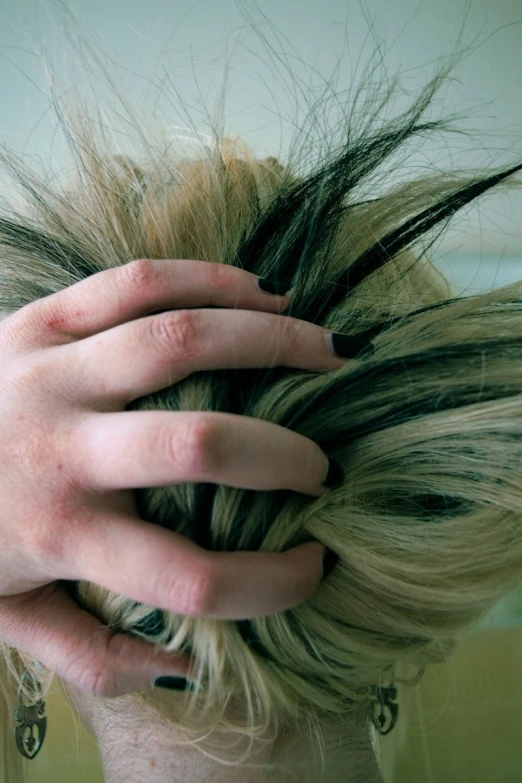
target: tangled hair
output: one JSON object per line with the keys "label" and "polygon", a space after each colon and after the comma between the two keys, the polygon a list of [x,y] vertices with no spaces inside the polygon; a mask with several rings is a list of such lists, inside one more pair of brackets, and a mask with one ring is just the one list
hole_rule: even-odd
{"label": "tangled hair", "polygon": [[[287,490],[253,491],[206,483],[136,489],[139,512],[144,519],[179,532],[211,550],[282,550],[315,538],[339,555],[335,570],[307,602],[287,611],[242,622],[185,617],[136,602],[86,581],[76,584],[77,601],[114,630],[134,634],[166,650],[193,653],[204,692],[181,694],[175,703],[156,692],[135,693],[135,699],[153,707],[165,720],[191,733],[222,727],[252,737],[270,726],[316,733],[320,721],[336,715],[367,722],[376,689],[397,680],[402,664],[421,672],[428,664],[448,659],[458,634],[473,625],[521,581],[522,542],[522,281],[481,295],[457,298],[425,254],[457,211],[492,188],[519,186],[513,177],[522,163],[501,170],[438,172],[387,187],[375,198],[379,167],[412,138],[449,128],[446,121],[421,119],[450,69],[443,67],[404,113],[374,128],[393,91],[367,114],[360,129],[346,112],[341,142],[327,134],[313,161],[294,155],[287,165],[255,158],[242,142],[216,132],[213,140],[201,144],[199,156],[180,156],[169,146],[148,145],[141,161],[112,153],[102,122],[61,114],[74,153],[76,180],[62,189],[36,176],[6,152],[2,163],[26,193],[28,209],[8,212],[0,220],[0,308],[8,314],[102,270],[123,265],[135,258],[191,258],[235,265],[258,275],[279,279],[295,291],[287,315],[374,341],[375,353],[363,355],[330,373],[287,368],[203,371],[161,391],[133,401],[127,410],[220,411],[272,421],[310,438],[345,468],[345,484],[318,499]],[[4,645],[6,695],[29,657]],[[13,744],[9,710],[4,755]]]}

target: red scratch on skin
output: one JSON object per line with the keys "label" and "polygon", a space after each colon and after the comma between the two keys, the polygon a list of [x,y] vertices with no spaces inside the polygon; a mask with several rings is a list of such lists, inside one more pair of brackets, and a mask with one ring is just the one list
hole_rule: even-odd
{"label": "red scratch on skin", "polygon": [[79,320],[80,324],[85,315],[85,312],[80,310],[70,313],[66,316],[60,313],[52,313],[47,316],[45,320],[45,325],[47,329],[53,331],[66,332],[70,331],[71,326],[71,322]]}

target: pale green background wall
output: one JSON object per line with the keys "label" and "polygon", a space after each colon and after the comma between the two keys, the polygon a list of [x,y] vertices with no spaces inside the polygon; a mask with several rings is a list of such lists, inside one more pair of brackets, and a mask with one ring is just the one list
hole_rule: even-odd
{"label": "pale green background wall", "polygon": [[[286,58],[306,88],[325,89],[318,75],[304,68],[303,61],[330,79],[338,64],[338,90],[348,90],[367,73],[375,81],[392,77],[400,70],[404,92],[394,106],[404,110],[415,93],[434,73],[437,59],[451,52],[464,24],[463,45],[481,47],[469,54],[434,103],[433,113],[463,111],[472,115],[461,126],[473,135],[438,136],[425,144],[419,139],[416,154],[408,154],[407,168],[429,165],[433,170],[454,165],[501,165],[522,154],[522,0],[365,0],[364,4],[355,0],[263,0],[258,3],[276,30],[257,12],[252,16],[273,50],[270,56],[233,0],[69,0],[84,35],[94,31],[115,62],[110,72],[123,83],[140,105],[153,110],[159,95],[153,84],[163,84],[165,119],[174,135],[188,125],[188,115],[202,133],[206,131],[201,105],[211,105],[222,82],[224,57],[229,54],[227,129],[239,133],[262,154],[285,154],[296,115],[294,90],[285,76],[282,63]],[[0,139],[40,159],[61,159],[55,124],[41,90],[44,83],[35,59],[35,46],[42,45],[50,55],[59,74],[73,74],[72,83],[85,83],[88,75],[73,67],[60,27],[60,3],[49,0],[0,0]],[[459,216],[441,247],[468,252],[503,252],[505,256],[522,255],[522,196],[493,194],[465,211],[469,218]],[[177,94],[187,114],[173,111]],[[243,9],[252,8],[251,0],[244,0]],[[369,62],[379,43],[379,53]]]}
{"label": "pale green background wall", "polygon": [[[520,716],[522,685],[522,629],[499,629],[464,638],[451,663],[431,667],[418,687],[411,691],[399,691],[400,722],[390,734],[382,738],[382,763],[385,783],[522,783],[522,722]],[[44,748],[36,759],[27,763],[30,783],[103,783],[103,776],[97,748],[90,734],[80,725],[77,733],[72,714],[60,690],[56,689],[48,703],[49,726]]]}

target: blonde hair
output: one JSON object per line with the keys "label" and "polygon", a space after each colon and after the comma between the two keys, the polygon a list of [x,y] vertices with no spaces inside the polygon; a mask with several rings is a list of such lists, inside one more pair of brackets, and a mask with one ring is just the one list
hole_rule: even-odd
{"label": "blonde hair", "polygon": [[[276,724],[288,734],[306,729],[315,738],[319,721],[335,715],[368,722],[377,687],[396,681],[403,664],[419,671],[448,657],[458,634],[484,616],[502,596],[519,584],[522,555],[522,282],[469,298],[453,297],[448,283],[427,258],[421,239],[491,187],[510,187],[522,165],[488,172],[466,171],[432,174],[389,187],[372,200],[357,195],[365,187],[375,193],[376,169],[412,137],[448,128],[446,121],[420,121],[449,70],[444,67],[426,87],[407,112],[373,130],[372,125],[391,96],[392,90],[357,134],[347,118],[342,141],[325,138],[321,153],[310,163],[295,155],[286,166],[271,158],[258,161],[242,142],[216,132],[214,140],[202,144],[200,157],[180,157],[170,148],[149,146],[143,160],[112,154],[104,126],[84,114],[69,117],[66,128],[75,156],[76,180],[63,190],[39,178],[6,152],[2,163],[24,190],[29,208],[0,218],[0,308],[7,314],[97,272],[140,258],[193,258],[240,266],[254,273],[291,283],[295,291],[288,315],[373,341],[376,353],[357,358],[335,372],[313,372],[287,368],[202,372],[126,406],[131,410],[217,410],[257,417],[289,428],[313,440],[345,469],[344,485],[317,499],[290,491],[257,492],[211,484],[184,484],[135,490],[142,518],[175,530],[212,549],[281,551],[309,538],[321,541],[340,558],[333,572],[309,601],[286,612],[242,622],[188,618],[140,604],[88,582],[77,583],[77,601],[114,630],[132,633],[164,649],[193,653],[204,690],[172,700],[157,692],[135,693],[135,699],[154,708],[166,721],[191,733],[218,727],[253,736]],[[12,707],[22,663],[31,667],[31,658],[4,645],[4,766],[9,782],[23,777],[12,736]],[[48,692],[53,674],[44,677],[44,694]]]}

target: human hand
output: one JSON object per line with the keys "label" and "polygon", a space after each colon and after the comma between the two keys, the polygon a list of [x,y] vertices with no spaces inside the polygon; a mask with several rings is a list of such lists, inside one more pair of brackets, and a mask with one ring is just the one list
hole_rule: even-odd
{"label": "human hand", "polygon": [[3,412],[0,418],[0,640],[26,652],[83,691],[108,697],[150,687],[150,679],[159,675],[187,676],[189,656],[163,653],[142,640],[110,631],[89,613],[81,609],[58,580],[88,580],[140,602],[191,616],[238,619],[282,611],[307,599],[319,586],[324,548],[319,542],[308,542],[283,553],[208,552],[186,538],[139,518],[132,488],[187,482],[212,482],[235,487],[264,490],[285,488],[320,497],[329,465],[327,457],[315,442],[278,425],[249,417],[213,412],[123,411],[128,402],[175,383],[199,370],[285,366],[317,370],[335,370],[346,363],[329,351],[328,332],[317,325],[279,315],[289,304],[289,297],[268,295],[259,289],[255,275],[231,266],[191,260],[136,260],[121,267],[100,272],[64,290],[23,307],[0,323],[0,404]]}

